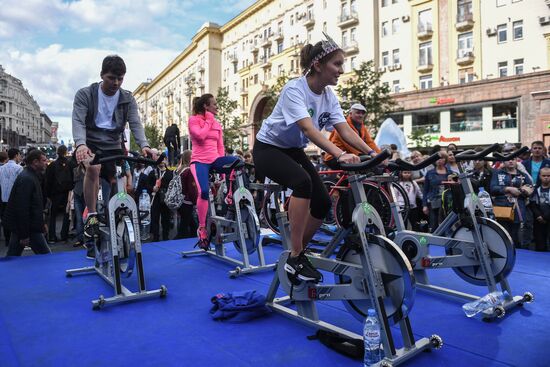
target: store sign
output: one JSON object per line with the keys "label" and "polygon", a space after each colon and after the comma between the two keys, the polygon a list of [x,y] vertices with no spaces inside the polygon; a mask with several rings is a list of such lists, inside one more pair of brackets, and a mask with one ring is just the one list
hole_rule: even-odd
{"label": "store sign", "polygon": [[436,105],[450,104],[455,103],[455,99],[453,98],[446,98],[434,97],[429,100],[430,105],[431,104],[438,104]]}
{"label": "store sign", "polygon": [[432,135],[431,138],[432,141],[443,142],[447,143],[456,142],[460,142],[461,138],[459,137],[446,137],[442,136]]}

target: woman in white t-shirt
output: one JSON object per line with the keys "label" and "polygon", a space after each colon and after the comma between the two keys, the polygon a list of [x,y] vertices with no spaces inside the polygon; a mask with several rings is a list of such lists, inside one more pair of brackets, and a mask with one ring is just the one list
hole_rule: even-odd
{"label": "woman in white t-shirt", "polygon": [[325,35],[328,40],[304,46],[301,51],[301,65],[304,75],[287,83],[283,89],[271,115],[265,119],[254,143],[253,155],[257,173],[267,177],[277,183],[293,190],[289,208],[289,218],[291,233],[291,255],[284,267],[292,283],[303,281],[320,281],[322,277],[303,254],[303,250],[322,223],[331,206],[331,200],[317,172],[305,153],[304,149],[310,141],[336,158],[339,163],[358,163],[359,158],[340,149],[330,141],[320,132],[323,128],[330,131],[335,129],[346,143],[369,155],[373,151],[348,125],[336,96],[329,85],[336,85],[341,74],[343,74],[344,53],[334,41]]}

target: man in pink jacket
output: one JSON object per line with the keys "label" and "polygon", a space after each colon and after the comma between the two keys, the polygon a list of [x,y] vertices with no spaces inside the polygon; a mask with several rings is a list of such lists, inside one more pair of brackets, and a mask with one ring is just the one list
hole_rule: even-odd
{"label": "man in pink jacket", "polygon": [[207,250],[209,246],[206,227],[206,219],[208,211],[209,187],[209,173],[212,168],[221,173],[224,166],[231,164],[239,158],[232,156],[225,156],[225,151],[223,141],[223,133],[221,125],[215,118],[217,111],[217,106],[215,98],[212,94],[205,94],[195,100],[193,108],[194,115],[189,118],[189,129],[192,146],[191,169],[195,181],[200,193],[197,199],[197,208],[199,223],[198,235],[199,239],[197,245],[202,249]]}

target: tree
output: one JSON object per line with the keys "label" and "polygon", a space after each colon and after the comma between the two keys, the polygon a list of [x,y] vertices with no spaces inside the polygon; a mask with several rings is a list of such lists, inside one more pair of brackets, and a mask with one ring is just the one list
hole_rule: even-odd
{"label": "tree", "polygon": [[337,87],[337,91],[341,99],[341,105],[344,111],[349,110],[352,103],[360,103],[365,106],[368,112],[366,122],[369,127],[377,131],[384,117],[393,111],[397,105],[390,95],[390,87],[386,84],[381,83],[380,78],[382,74],[375,69],[374,63],[371,59],[370,61],[361,63],[359,69],[354,69],[354,76],[345,82],[345,84]]}
{"label": "tree", "polygon": [[431,142],[432,138],[431,137],[428,133],[428,130],[424,128],[416,128],[412,130],[411,135],[408,136],[409,139],[412,140],[417,148],[422,148],[431,146]]}
{"label": "tree", "polygon": [[[160,148],[163,139],[163,135],[159,128],[155,125],[146,123],[144,126],[145,135],[148,141],[151,148]],[[142,151],[135,141],[133,134],[130,134],[130,149],[134,151]]]}
{"label": "tree", "polygon": [[232,147],[240,138],[243,134],[246,127],[242,117],[233,115],[238,106],[238,102],[230,99],[228,95],[228,91],[224,88],[218,88],[216,99],[218,108],[217,118],[223,126],[224,145],[227,146]]}

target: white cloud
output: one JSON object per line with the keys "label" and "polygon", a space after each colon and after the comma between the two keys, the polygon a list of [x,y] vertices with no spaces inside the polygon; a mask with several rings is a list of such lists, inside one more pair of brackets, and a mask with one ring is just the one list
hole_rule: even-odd
{"label": "white cloud", "polygon": [[70,118],[72,111],[73,98],[77,90],[92,83],[100,80],[101,62],[106,55],[115,53],[123,57],[127,66],[127,72],[124,83],[123,88],[133,91],[139,84],[149,78],[153,78],[173,60],[180,51],[168,49],[159,48],[141,41],[129,40],[119,43],[120,49],[95,49],[91,48],[71,49],[66,49],[57,43],[30,53],[14,50],[0,51],[0,59],[6,72],[20,79],[25,87],[38,103],[43,111],[49,115],[52,120],[60,122],[59,137],[67,142],[71,134]]}

